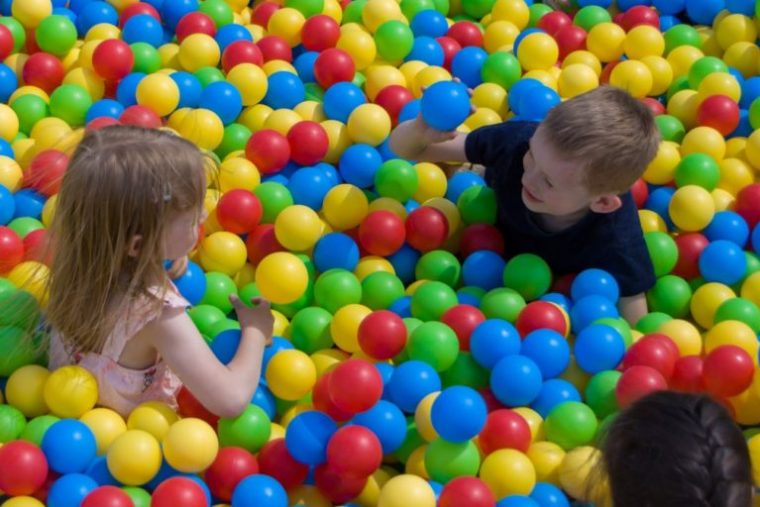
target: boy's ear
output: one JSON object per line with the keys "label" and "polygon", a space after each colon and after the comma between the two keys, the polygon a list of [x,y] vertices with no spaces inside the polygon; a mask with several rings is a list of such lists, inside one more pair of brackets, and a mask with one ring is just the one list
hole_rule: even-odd
{"label": "boy's ear", "polygon": [[134,235],[128,243],[127,248],[127,255],[131,257],[138,257],[140,249],[142,240],[142,235]]}
{"label": "boy's ear", "polygon": [[590,206],[591,211],[598,213],[610,213],[615,211],[622,206],[622,200],[617,194],[605,194],[604,195],[598,196],[592,199]]}

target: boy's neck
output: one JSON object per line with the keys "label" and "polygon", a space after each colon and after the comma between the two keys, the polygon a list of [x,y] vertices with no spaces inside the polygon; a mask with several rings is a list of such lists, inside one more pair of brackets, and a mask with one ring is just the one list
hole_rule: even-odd
{"label": "boy's neck", "polygon": [[547,232],[552,233],[560,232],[573,226],[579,222],[589,213],[589,209],[582,209],[577,212],[565,215],[536,214],[536,220],[539,226]]}

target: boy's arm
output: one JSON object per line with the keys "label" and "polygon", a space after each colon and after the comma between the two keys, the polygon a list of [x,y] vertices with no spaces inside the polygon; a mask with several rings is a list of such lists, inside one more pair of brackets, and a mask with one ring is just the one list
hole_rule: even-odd
{"label": "boy's arm", "polygon": [[415,120],[409,120],[398,125],[393,131],[390,138],[390,147],[393,152],[403,158],[420,162],[467,162],[465,150],[465,141],[467,134],[454,131],[450,132],[443,132],[430,128],[419,115]]}
{"label": "boy's arm", "polygon": [[647,301],[644,292],[632,296],[626,297],[621,297],[618,303],[618,308],[621,316],[625,318],[631,326],[635,326],[640,319],[648,313]]}

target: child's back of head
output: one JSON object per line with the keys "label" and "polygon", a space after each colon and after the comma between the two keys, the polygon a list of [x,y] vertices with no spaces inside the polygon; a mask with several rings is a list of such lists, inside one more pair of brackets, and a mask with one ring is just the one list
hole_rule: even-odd
{"label": "child's back of head", "polygon": [[752,485],[749,452],[743,435],[725,408],[707,396],[664,391],[647,396],[619,414],[611,424],[603,442],[603,461],[611,492],[614,507],[747,507],[751,505]]}

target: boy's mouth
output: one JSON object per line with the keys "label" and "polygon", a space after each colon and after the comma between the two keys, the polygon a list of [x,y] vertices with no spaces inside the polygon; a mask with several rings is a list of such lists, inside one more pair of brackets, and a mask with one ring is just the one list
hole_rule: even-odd
{"label": "boy's mouth", "polygon": [[539,203],[543,202],[543,201],[534,195],[527,187],[523,185],[522,190],[523,195],[530,201],[537,203]]}

